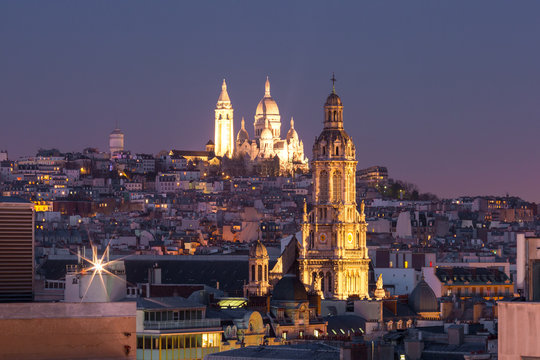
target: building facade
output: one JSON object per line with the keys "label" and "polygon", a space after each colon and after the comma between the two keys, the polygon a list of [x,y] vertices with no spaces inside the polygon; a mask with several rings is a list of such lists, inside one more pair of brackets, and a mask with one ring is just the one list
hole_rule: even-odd
{"label": "building facade", "polygon": [[0,197],[0,302],[16,302],[33,301],[34,259],[34,204],[23,199],[11,197]]}
{"label": "building facade", "polygon": [[324,106],[324,129],[316,140],[313,149],[312,171],[313,177],[313,208],[308,214],[305,207],[302,228],[303,245],[299,258],[299,269],[301,281],[313,290],[318,292],[325,298],[344,300],[351,296],[357,296],[361,298],[368,298],[368,272],[369,260],[366,244],[366,233],[367,225],[362,204],[360,214],[356,208],[356,187],[355,180],[356,170],[355,147],[352,140],[343,128],[343,106],[340,98],[333,89]]}
{"label": "building facade", "polygon": [[122,131],[117,127],[110,133],[109,138],[109,150],[111,155],[113,155],[124,151],[124,135]]}
{"label": "building facade", "polygon": [[227,91],[227,86],[224,78],[222,85],[222,90],[218,99],[215,110],[215,132],[214,151],[216,156],[223,156],[232,157],[234,150],[233,114],[234,111]]}

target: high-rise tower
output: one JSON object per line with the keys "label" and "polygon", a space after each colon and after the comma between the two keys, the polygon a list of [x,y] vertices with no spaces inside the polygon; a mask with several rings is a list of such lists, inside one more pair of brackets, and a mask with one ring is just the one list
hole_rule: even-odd
{"label": "high-rise tower", "polygon": [[10,197],[0,197],[0,302],[18,302],[33,301],[34,259],[34,204],[22,199]]}
{"label": "high-rise tower", "polygon": [[233,109],[227,90],[227,86],[224,78],[222,85],[222,89],[216,105],[215,114],[215,156],[223,156],[232,157],[234,149],[233,115]]}
{"label": "high-rise tower", "polygon": [[113,155],[120,152],[124,151],[124,136],[123,132],[119,129],[117,124],[114,130],[110,133],[109,138],[109,146],[110,154]]}
{"label": "high-rise tower", "polygon": [[364,298],[369,297],[368,288],[368,271],[369,261],[366,245],[366,223],[362,202],[360,214],[356,208],[356,193],[355,174],[356,170],[355,147],[352,140],[343,128],[343,103],[334,88],[324,104],[324,127],[313,147],[312,173],[313,177],[313,209],[308,213],[304,208],[304,220],[302,226],[303,247],[299,257],[299,269],[301,280],[305,285],[322,294],[325,298],[344,299],[354,295]]}

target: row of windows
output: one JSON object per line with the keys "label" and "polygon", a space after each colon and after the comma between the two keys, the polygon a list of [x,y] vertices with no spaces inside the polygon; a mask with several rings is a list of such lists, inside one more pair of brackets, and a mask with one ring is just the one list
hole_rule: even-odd
{"label": "row of windows", "polygon": [[256,272],[256,267],[255,265],[251,265],[251,281],[268,281],[268,266],[264,264],[264,269],[262,265],[257,265],[257,270]]}
{"label": "row of windows", "polygon": [[[329,194],[330,186],[330,177],[328,171],[322,170],[319,176],[320,185],[319,186],[319,202],[328,202],[330,199],[330,192]],[[332,201],[337,202],[342,201],[342,173],[339,171],[334,171],[332,175]],[[351,202],[355,200],[355,181],[354,174],[350,171],[347,175],[345,183],[345,194],[346,198],[345,201]]]}
{"label": "row of windows", "polygon": [[[330,154],[330,153],[327,149],[326,145],[322,145],[321,150],[322,157],[323,156],[331,155],[338,156],[342,155],[344,154],[340,151],[340,147],[339,145],[335,146],[334,150],[335,150],[333,154]],[[354,156],[354,153],[351,147],[346,147],[345,150],[345,156]]]}
{"label": "row of windows", "polygon": [[470,288],[468,287],[463,288],[457,287],[453,289],[449,288],[446,294],[450,296],[455,293],[458,297],[461,296],[469,296],[469,295],[473,296],[478,294],[480,296],[503,296],[503,295],[507,296],[511,293],[509,287],[500,288],[494,287],[479,287],[478,289],[475,287]]}
{"label": "row of windows", "polygon": [[176,349],[193,348],[218,347],[221,342],[221,333],[202,333],[204,334],[186,335],[164,335],[160,336],[144,335],[139,335],[137,338],[137,349]]}
{"label": "row of windows", "polygon": [[191,320],[202,319],[203,313],[202,315],[202,310],[177,310],[173,311],[144,311],[144,321],[176,321]]}

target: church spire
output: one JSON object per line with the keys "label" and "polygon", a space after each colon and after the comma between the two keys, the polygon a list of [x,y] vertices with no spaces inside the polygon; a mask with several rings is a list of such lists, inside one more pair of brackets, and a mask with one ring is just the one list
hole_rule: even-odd
{"label": "church spire", "polygon": [[293,117],[291,117],[290,126],[291,129],[294,129],[294,121]]}
{"label": "church spire", "polygon": [[227,80],[223,79],[222,88],[222,90],[218,99],[218,104],[221,103],[230,103],[230,99],[227,90],[227,86],[226,81]]}
{"label": "church spire", "polygon": [[242,117],[241,124],[241,130],[245,130],[245,122],[244,117]]}
{"label": "church spire", "polygon": [[269,97],[271,96],[270,91],[270,85],[269,78],[268,75],[265,83],[265,96]]}

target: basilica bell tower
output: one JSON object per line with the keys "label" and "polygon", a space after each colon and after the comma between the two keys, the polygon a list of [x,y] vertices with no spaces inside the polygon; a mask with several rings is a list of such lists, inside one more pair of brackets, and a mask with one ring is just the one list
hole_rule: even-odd
{"label": "basilica bell tower", "polygon": [[214,144],[215,146],[214,151],[216,156],[226,156],[230,158],[232,157],[234,150],[233,114],[234,111],[227,91],[227,85],[224,78],[222,85],[222,90],[218,99],[215,110],[215,137]]}
{"label": "basilica bell tower", "polygon": [[302,227],[303,246],[298,260],[300,277],[304,285],[327,299],[344,300],[351,296],[369,298],[368,281],[369,259],[366,246],[366,225],[363,202],[359,213],[356,208],[356,187],[355,176],[356,170],[355,145],[343,128],[343,105],[333,86],[332,92],[328,97],[324,106],[324,128],[316,140],[313,147],[312,173],[313,177],[313,208],[308,214],[305,205]]}

